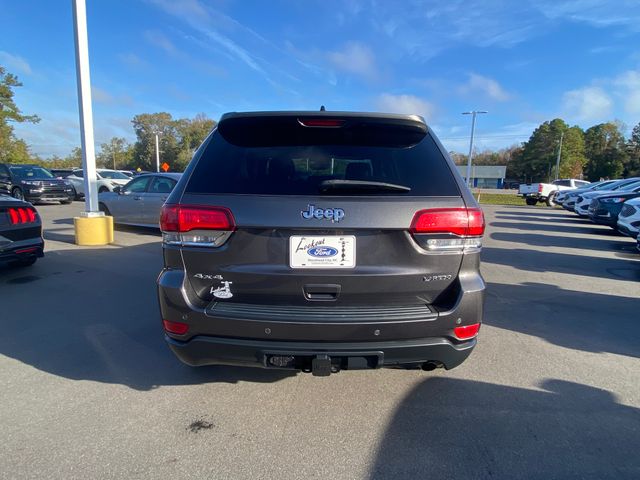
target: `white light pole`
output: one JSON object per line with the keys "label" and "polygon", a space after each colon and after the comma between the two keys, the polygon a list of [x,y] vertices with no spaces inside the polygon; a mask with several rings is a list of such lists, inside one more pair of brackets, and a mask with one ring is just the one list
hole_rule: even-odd
{"label": "white light pole", "polygon": [[89,62],[86,11],[85,0],[73,0],[74,31],[75,41],[76,65],[78,97],[82,155],[82,162],[84,173],[85,209],[86,216],[92,216],[99,215],[96,181],[95,148],[94,142]]}
{"label": "white light pole", "polygon": [[563,140],[564,132],[561,132],[561,135],[559,143],[559,148],[557,156],[556,165],[555,180],[559,180],[559,167],[561,156]]}
{"label": "white light pole", "polygon": [[475,128],[476,116],[478,114],[484,114],[489,113],[486,111],[471,111],[467,112],[463,112],[462,115],[472,115],[472,124],[470,142],[470,146],[468,160],[466,176],[466,182],[470,189],[472,187],[471,177],[472,169],[472,163],[473,149]]}
{"label": "white light pole", "polygon": [[154,132],[155,136],[155,143],[156,163],[156,172],[159,173],[160,171],[160,166],[159,137],[159,132],[156,131]]}

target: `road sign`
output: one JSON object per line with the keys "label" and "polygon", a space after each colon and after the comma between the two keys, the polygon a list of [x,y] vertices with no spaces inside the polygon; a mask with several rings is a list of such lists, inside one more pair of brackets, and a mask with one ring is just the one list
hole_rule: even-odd
{"label": "road sign", "polygon": [[168,171],[170,167],[168,163],[164,162],[161,166],[161,169],[165,172],[167,172]]}

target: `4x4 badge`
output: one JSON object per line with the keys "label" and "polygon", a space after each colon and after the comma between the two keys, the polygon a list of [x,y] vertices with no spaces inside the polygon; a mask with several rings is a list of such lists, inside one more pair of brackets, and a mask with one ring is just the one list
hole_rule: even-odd
{"label": "4x4 badge", "polygon": [[343,219],[345,215],[344,209],[339,208],[317,208],[313,205],[309,204],[306,210],[301,211],[302,217],[306,219],[327,219],[332,221],[336,223]]}

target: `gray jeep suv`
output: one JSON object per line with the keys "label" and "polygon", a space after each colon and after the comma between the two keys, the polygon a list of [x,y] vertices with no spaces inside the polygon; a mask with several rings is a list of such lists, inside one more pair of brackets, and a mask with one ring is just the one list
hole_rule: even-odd
{"label": "gray jeep suv", "polygon": [[166,340],[177,357],[189,365],[225,364],[301,370],[324,376],[343,369],[392,367],[452,369],[462,363],[474,348],[482,317],[485,284],[478,269],[484,216],[441,144],[421,117],[408,115],[320,112],[262,112],[225,114],[197,152],[161,212],[164,267],[157,280],[159,300]]}

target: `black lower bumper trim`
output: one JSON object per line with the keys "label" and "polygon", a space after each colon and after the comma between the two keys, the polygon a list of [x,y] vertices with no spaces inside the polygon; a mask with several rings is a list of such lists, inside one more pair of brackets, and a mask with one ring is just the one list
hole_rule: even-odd
{"label": "black lower bumper trim", "polygon": [[[455,344],[445,338],[430,338],[426,339],[389,342],[323,343],[261,341],[225,338],[208,336],[197,336],[185,342],[166,336],[167,343],[176,356],[184,363],[193,366],[213,365],[217,364],[269,368],[281,368],[305,370],[308,364],[310,370],[314,358],[323,355],[330,357],[335,365],[342,369],[378,368],[405,365],[419,365],[429,362],[441,364],[447,369],[452,369],[464,362],[476,345],[475,339],[459,344]],[[278,359],[277,363],[269,360],[274,357]],[[281,360],[291,358],[288,362]]]}

